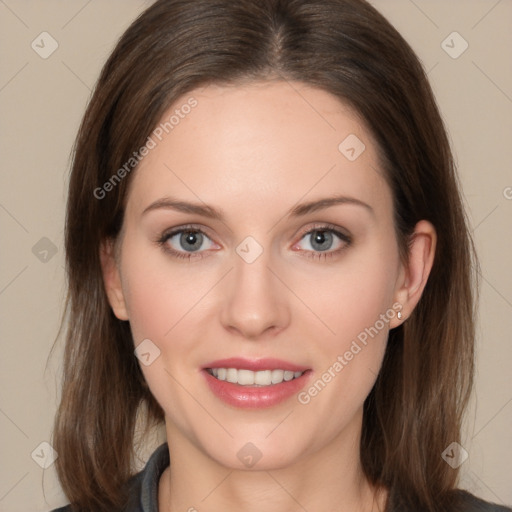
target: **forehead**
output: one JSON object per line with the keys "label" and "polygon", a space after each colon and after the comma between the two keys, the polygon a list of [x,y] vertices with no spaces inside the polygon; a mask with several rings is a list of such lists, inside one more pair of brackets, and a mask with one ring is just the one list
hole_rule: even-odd
{"label": "forehead", "polygon": [[224,86],[212,85],[192,91],[174,102],[150,136],[155,144],[136,169],[130,189],[129,207],[144,208],[147,202],[169,194],[215,205],[228,203],[246,210],[248,216],[252,202],[275,207],[281,204],[289,206],[302,198],[311,199],[331,193],[343,193],[384,208],[390,205],[390,193],[380,170],[375,143],[357,114],[333,95],[319,89],[296,82],[279,81]]}

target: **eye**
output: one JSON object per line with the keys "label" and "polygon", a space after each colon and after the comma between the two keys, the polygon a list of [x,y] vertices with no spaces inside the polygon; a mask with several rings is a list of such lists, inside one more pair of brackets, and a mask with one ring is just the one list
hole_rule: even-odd
{"label": "eye", "polygon": [[350,236],[340,231],[337,227],[329,225],[319,225],[303,234],[300,241],[292,247],[294,248],[299,247],[303,243],[301,250],[308,252],[308,257],[319,258],[329,258],[337,255],[346,248],[351,245],[352,241]]}
{"label": "eye", "polygon": [[167,252],[178,258],[201,258],[205,256],[201,252],[210,249],[215,245],[205,233],[199,229],[191,227],[183,227],[163,234],[158,242],[164,249]]}
{"label": "eye", "polygon": [[[220,248],[202,230],[193,226],[184,226],[163,233],[157,242],[163,249],[173,257],[187,259],[200,259],[206,257],[208,249],[215,249]],[[298,247],[301,252],[305,252],[307,257],[318,259],[325,259],[335,257],[353,243],[351,237],[335,226],[329,225],[318,225],[303,234],[299,242],[292,247],[294,249]],[[303,243],[303,247],[299,246]]]}

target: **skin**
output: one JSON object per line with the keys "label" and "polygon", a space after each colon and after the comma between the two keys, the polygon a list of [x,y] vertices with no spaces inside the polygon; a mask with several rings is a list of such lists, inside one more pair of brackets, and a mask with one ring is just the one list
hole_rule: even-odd
{"label": "skin", "polygon": [[[359,458],[363,403],[373,385],[382,362],[389,330],[406,320],[420,298],[433,262],[437,234],[427,221],[417,223],[407,264],[400,261],[394,228],[391,191],[382,177],[373,138],[356,114],[334,96],[303,84],[275,81],[221,87],[212,85],[192,92],[176,102],[169,113],[193,95],[199,103],[143,160],[131,182],[122,232],[116,244],[104,243],[101,253],[106,291],[117,318],[130,321],[135,345],[148,338],[162,351],[150,366],[141,366],[150,389],[166,413],[165,425],[172,466],[160,477],[159,510],[252,511],[282,512],[301,509],[362,511],[383,510],[386,491],[373,488],[364,478]],[[298,403],[297,396],[268,409],[248,410],[228,406],[212,394],[199,371],[208,361],[228,357],[276,357],[312,368],[313,383],[345,352],[364,329],[371,326],[396,303],[401,304],[402,321],[395,314],[369,343],[307,404]],[[165,230],[192,224],[207,235],[193,260],[175,258],[156,242]],[[223,221],[165,208],[142,212],[157,200],[170,195],[181,200],[210,205],[224,213]],[[287,213],[298,204],[335,195],[349,196],[367,204],[370,208],[346,202],[294,218]],[[314,234],[305,234],[329,222],[352,237],[350,245],[334,236],[326,252],[313,248]],[[355,161],[349,161],[337,148],[349,134],[355,134],[367,147]],[[264,249],[253,263],[247,263],[235,249],[249,235]],[[250,441],[263,455],[250,470],[237,458],[237,452]],[[179,235],[166,242],[166,246],[190,255],[190,246],[180,244]],[[344,249],[330,258],[318,258],[318,254]]]}

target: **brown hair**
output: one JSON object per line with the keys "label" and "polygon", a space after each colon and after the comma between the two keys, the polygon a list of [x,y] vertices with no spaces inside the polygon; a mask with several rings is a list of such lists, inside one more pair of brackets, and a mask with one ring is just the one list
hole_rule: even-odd
{"label": "brown hair", "polygon": [[63,489],[77,511],[109,511],[121,509],[126,498],[124,485],[133,472],[133,443],[137,412],[145,405],[149,425],[163,421],[163,411],[149,391],[136,359],[129,324],[116,319],[110,308],[103,285],[99,254],[100,242],[116,238],[122,225],[127,189],[135,169],[99,200],[95,192],[141,147],[169,107],[184,94],[201,85],[252,80],[281,79],[299,81],[327,91],[353,107],[362,117],[378,143],[382,168],[393,193],[396,231],[402,258],[407,259],[409,237],[418,221],[426,218],[437,229],[438,241],[434,266],[420,302],[404,324],[390,332],[388,347],[376,384],[365,402],[361,454],[362,464],[369,481],[389,489],[388,509],[424,511],[457,510],[455,489],[458,472],[443,461],[441,453],[452,441],[459,441],[462,415],[471,390],[474,359],[474,251],[468,229],[447,135],[424,71],[410,46],[376,10],[363,0],[159,0],[135,20],[120,40],[103,68],[76,139],[67,206],[65,243],[69,290],[66,306],[68,321],[61,403],[56,417],[53,443],[59,455],[56,466]]}

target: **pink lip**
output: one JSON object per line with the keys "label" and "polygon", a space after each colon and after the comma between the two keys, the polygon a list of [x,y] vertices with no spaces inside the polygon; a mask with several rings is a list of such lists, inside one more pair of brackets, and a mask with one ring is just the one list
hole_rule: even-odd
{"label": "pink lip", "polygon": [[[204,376],[211,391],[220,399],[229,405],[237,408],[254,409],[271,407],[283,402],[299,392],[311,378],[312,371],[306,367],[274,359],[249,360],[240,358],[229,358],[231,359],[218,360],[208,364],[201,372]],[[262,387],[241,385],[219,380],[208,372],[207,368],[229,368],[246,369],[254,371],[273,369],[279,369],[304,372],[302,376],[277,384]]]}
{"label": "pink lip", "polygon": [[279,369],[291,371],[295,372],[308,370],[308,367],[294,364],[282,360],[271,358],[264,358],[255,360],[251,360],[242,358],[226,358],[228,359],[217,360],[206,364],[203,368],[228,368],[245,369],[254,371]]}

